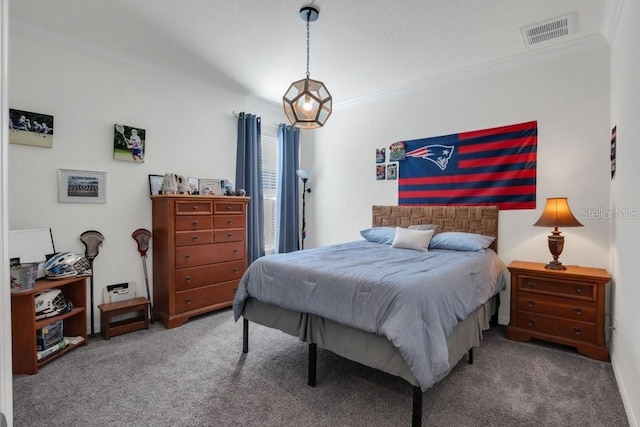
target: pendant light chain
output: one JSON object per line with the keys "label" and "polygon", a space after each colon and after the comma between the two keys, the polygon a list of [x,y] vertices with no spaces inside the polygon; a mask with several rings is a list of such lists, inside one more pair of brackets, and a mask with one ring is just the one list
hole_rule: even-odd
{"label": "pendant light chain", "polygon": [[310,16],[311,12],[309,11],[307,15],[307,58],[306,56],[307,64],[307,69],[306,74],[308,80],[310,76],[309,66],[310,56]]}

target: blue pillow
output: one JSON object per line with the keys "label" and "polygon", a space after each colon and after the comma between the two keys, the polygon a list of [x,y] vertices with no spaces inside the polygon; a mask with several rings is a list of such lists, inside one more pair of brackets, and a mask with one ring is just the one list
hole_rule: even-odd
{"label": "blue pillow", "polygon": [[376,227],[372,228],[366,229],[359,231],[363,238],[370,242],[388,244],[392,244],[394,240],[396,232],[395,227]]}
{"label": "blue pillow", "polygon": [[467,251],[484,252],[496,238],[473,233],[457,232],[443,232],[433,236],[428,247],[431,249],[445,249],[461,251]]}

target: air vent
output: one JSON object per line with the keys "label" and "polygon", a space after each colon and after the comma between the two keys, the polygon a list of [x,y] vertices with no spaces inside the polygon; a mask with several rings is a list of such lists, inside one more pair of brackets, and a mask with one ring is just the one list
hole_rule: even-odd
{"label": "air vent", "polygon": [[525,46],[529,46],[549,40],[564,36],[573,33],[573,28],[574,12],[566,15],[524,27],[521,28],[521,33]]}

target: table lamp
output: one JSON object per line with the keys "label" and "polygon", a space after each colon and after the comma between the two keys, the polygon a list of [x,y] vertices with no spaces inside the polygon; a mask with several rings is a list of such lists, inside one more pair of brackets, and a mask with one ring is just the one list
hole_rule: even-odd
{"label": "table lamp", "polygon": [[547,198],[546,204],[543,213],[534,226],[555,227],[548,238],[548,243],[549,249],[554,259],[546,265],[545,268],[556,270],[565,270],[566,268],[558,259],[563,250],[564,244],[564,236],[561,235],[557,227],[575,227],[584,226],[574,216],[570,209],[566,198]]}

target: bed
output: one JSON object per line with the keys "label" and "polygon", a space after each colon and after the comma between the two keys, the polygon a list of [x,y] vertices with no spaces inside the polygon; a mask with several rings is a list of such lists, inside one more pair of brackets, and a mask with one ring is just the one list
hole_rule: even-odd
{"label": "bed", "polygon": [[[280,330],[307,343],[309,348],[308,384],[315,387],[317,346],[349,359],[405,379],[413,386],[412,426],[421,426],[423,392],[445,376],[468,353],[469,363],[473,363],[473,347],[479,346],[483,330],[488,329],[491,318],[497,313],[499,292],[504,286],[503,277],[504,265],[497,255],[498,209],[494,206],[449,207],[445,206],[372,206],[372,227],[364,240],[264,257],[253,263],[240,281],[233,306],[235,320],[243,316],[243,352],[248,353],[249,321]],[[437,226],[428,251],[390,247],[388,233],[399,226],[403,235],[413,236],[425,232],[404,231],[417,226],[427,229]],[[450,237],[459,246],[458,237],[491,236],[479,247],[450,247]]]}

